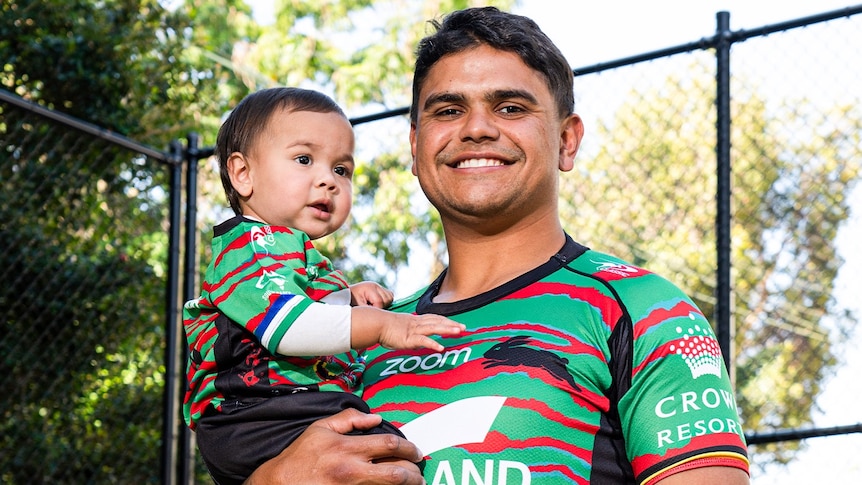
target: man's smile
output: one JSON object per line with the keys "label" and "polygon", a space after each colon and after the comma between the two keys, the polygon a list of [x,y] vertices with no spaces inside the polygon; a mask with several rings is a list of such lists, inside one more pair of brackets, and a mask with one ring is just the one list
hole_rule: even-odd
{"label": "man's smile", "polygon": [[455,168],[475,168],[490,167],[503,166],[506,164],[501,160],[497,159],[481,158],[474,158],[472,159],[462,160],[453,164],[452,167]]}

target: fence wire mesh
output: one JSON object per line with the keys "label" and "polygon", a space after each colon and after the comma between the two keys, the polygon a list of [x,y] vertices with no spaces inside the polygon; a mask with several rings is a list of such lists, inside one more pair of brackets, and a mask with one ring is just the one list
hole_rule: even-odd
{"label": "fence wire mesh", "polygon": [[[733,106],[734,216],[736,220],[733,258],[736,286],[736,337],[737,393],[749,432],[765,433],[771,430],[850,425],[862,422],[858,406],[862,391],[858,377],[861,367],[849,365],[862,340],[858,325],[862,310],[859,300],[862,288],[856,278],[862,266],[858,253],[862,240],[862,99],[862,65],[848,60],[862,56],[858,34],[862,29],[862,16],[858,15],[756,38],[734,45],[732,60],[734,102]],[[824,463],[846,454],[841,447],[855,442],[855,449],[862,449],[862,436],[858,433],[841,438],[783,441],[754,446],[754,475],[777,476],[780,464],[810,456],[810,470],[823,469]],[[838,476],[862,477],[858,460],[842,460],[827,468]],[[820,461],[813,452],[812,446],[819,448]]]}
{"label": "fence wire mesh", "polygon": [[3,102],[0,106],[0,235],[7,248],[0,256],[0,379],[3,385],[0,394],[0,481],[10,484],[49,483],[158,483],[163,393],[167,234],[166,223],[166,171],[145,157]]}
{"label": "fence wire mesh", "polygon": [[[862,337],[858,331],[860,285],[853,278],[862,266],[857,252],[862,240],[862,189],[859,185],[862,151],[862,64],[848,61],[860,56],[858,38],[862,20],[858,15],[733,43],[731,58],[732,268],[734,347],[732,356],[738,400],[746,431],[765,440],[751,447],[753,483],[761,483],[785,469],[779,465],[803,458],[811,441],[768,437],[777,430],[850,425],[862,421],[853,406],[862,396],[857,367],[849,368]],[[614,252],[668,277],[694,297],[708,316],[714,313],[716,302],[716,60],[714,50],[689,52],[576,77],[577,112],[584,118],[588,130],[573,174],[562,177],[562,212],[568,228],[585,243]],[[835,465],[850,476],[859,476],[859,465],[846,461]],[[862,435],[843,438],[862,446]]]}

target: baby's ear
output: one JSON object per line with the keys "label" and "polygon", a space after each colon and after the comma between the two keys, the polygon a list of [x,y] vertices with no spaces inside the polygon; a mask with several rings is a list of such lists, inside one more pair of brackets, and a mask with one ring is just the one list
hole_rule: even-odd
{"label": "baby's ear", "polygon": [[231,183],[235,190],[243,197],[248,197],[252,194],[253,188],[253,183],[250,165],[248,159],[241,152],[232,152],[227,161],[226,166]]}

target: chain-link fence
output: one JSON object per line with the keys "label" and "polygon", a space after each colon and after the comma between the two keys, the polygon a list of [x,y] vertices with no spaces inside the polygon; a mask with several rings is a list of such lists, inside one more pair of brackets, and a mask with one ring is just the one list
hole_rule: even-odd
{"label": "chain-link fence", "polygon": [[[577,110],[585,119],[588,130],[578,162],[578,173],[563,178],[563,214],[569,228],[587,244],[613,252],[667,276],[690,293],[719,326],[724,312],[728,328],[727,344],[744,424],[751,445],[753,483],[760,483],[779,472],[781,463],[798,460],[808,443],[800,438],[862,432],[862,415],[852,407],[862,396],[862,386],[848,379],[862,368],[851,368],[849,359],[862,338],[856,327],[862,312],[858,299],[862,287],[853,278],[862,237],[862,188],[858,183],[862,168],[862,64],[850,60],[862,56],[862,16],[823,15],[747,31],[717,31],[716,37],[607,64],[576,69]],[[721,42],[730,42],[728,84],[722,87]],[[727,225],[722,227],[722,189],[727,192]],[[839,469],[862,476],[851,459]],[[727,280],[722,284],[722,258],[726,256]],[[862,435],[854,434],[856,448],[862,448]]]}
{"label": "chain-link fence", "polygon": [[[805,459],[808,437],[862,449],[859,411],[861,362],[851,354],[862,342],[856,327],[862,289],[852,278],[862,270],[858,255],[862,233],[862,188],[859,184],[862,156],[862,58],[862,6],[745,32],[720,27],[712,38],[618,61],[575,69],[577,109],[589,129],[574,172],[563,176],[561,210],[566,228],[582,243],[617,254],[667,276],[693,296],[708,315],[714,315],[724,337],[751,446],[753,484],[781,474],[780,464]],[[176,362],[170,319],[176,317],[178,248],[168,245],[178,234],[168,220],[178,209],[168,197],[177,191],[176,168],[165,154],[146,152],[0,99],[0,229],[8,246],[0,269],[6,282],[0,290],[3,419],[0,442],[0,480],[4,483],[174,483],[188,464],[176,411]],[[358,122],[358,139],[368,142],[382,125],[377,119],[402,116],[402,109]],[[185,213],[194,220],[194,204]]]}
{"label": "chain-link fence", "polygon": [[0,101],[0,236],[7,250],[0,252],[0,370],[0,482],[11,484],[60,483],[159,483],[163,430],[166,325],[168,285],[168,184],[170,171],[164,153],[131,149],[118,144],[119,138],[5,94]]}

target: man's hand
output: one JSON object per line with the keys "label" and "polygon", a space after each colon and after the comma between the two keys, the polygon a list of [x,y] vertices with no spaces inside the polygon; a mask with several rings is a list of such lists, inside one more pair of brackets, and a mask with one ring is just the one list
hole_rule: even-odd
{"label": "man's hand", "polygon": [[308,427],[302,435],[280,454],[261,465],[244,484],[246,485],[305,485],[311,483],[323,485],[418,485],[426,483],[415,463],[423,458],[419,450],[409,441],[392,434],[378,434],[358,436],[345,436],[345,433],[372,428],[381,422],[380,416],[366,414],[354,409],[347,409],[332,416],[319,420]]}

